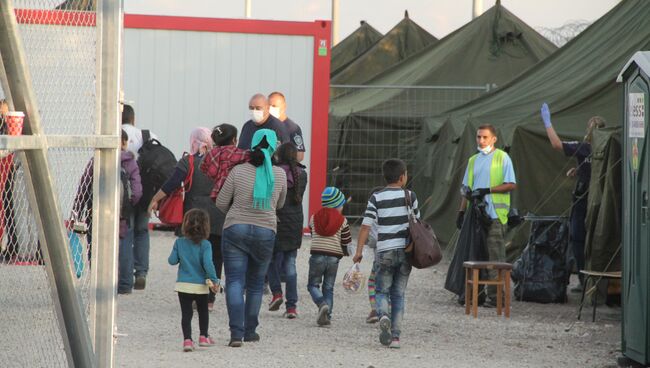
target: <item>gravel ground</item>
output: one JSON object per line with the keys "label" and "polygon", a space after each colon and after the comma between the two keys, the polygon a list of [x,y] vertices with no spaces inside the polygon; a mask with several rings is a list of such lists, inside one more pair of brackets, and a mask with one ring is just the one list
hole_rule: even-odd
{"label": "gravel ground", "polygon": [[[229,337],[227,313],[223,296],[218,296],[214,311],[210,315],[210,333],[217,342],[215,347],[199,348],[193,353],[183,353],[178,300],[173,290],[177,268],[168,265],[166,260],[175,238],[171,233],[153,232],[151,245],[151,265],[146,290],[118,298],[117,322],[118,338],[116,350],[116,367],[176,367],[196,363],[219,367],[410,367],[616,367],[615,360],[620,353],[620,308],[599,307],[596,323],[591,322],[590,307],[583,314],[583,321],[575,322],[579,295],[571,294],[569,304],[560,305],[513,302],[510,319],[498,318],[494,309],[479,308],[479,319],[466,316],[452,294],[442,289],[448,262],[426,270],[414,270],[409,281],[400,350],[387,349],[378,342],[378,326],[364,323],[369,307],[366,293],[350,294],[345,292],[340,284],[345,270],[352,264],[349,256],[341,261],[337,278],[332,325],[330,329],[320,328],[315,323],[317,308],[311,301],[306,288],[309,251],[309,241],[306,237],[297,259],[299,287],[298,319],[289,320],[282,318],[282,310],[270,313],[266,307],[270,297],[265,296],[260,315],[260,343],[247,343],[241,348],[226,347]],[[366,275],[371,266],[371,257],[365,257],[361,267]],[[198,335],[198,321],[195,313],[193,324],[194,335]],[[573,322],[572,329],[565,331]]]}

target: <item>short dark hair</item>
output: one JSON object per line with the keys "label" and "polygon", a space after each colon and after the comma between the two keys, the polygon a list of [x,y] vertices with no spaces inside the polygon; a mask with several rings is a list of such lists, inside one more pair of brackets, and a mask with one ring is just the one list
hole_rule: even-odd
{"label": "short dark hair", "polygon": [[204,210],[196,208],[188,211],[184,216],[182,226],[182,235],[189,239],[194,243],[198,244],[209,237],[210,233],[210,229],[209,214]]}
{"label": "short dark hair", "polygon": [[221,124],[214,127],[211,134],[211,137],[216,146],[222,146],[231,145],[234,138],[236,138],[238,131],[236,127],[230,124]]}
{"label": "short dark hair", "polygon": [[123,129],[121,131],[121,139],[122,143],[127,142],[129,139],[127,132]]}
{"label": "short dark hair", "polygon": [[492,135],[496,137],[497,135],[496,129],[493,125],[489,124],[483,124],[478,127],[477,131],[480,130],[489,130],[492,134]]}
{"label": "short dark hair", "polygon": [[122,124],[127,124],[134,125],[135,115],[133,107],[127,104],[123,104],[122,119]]}
{"label": "short dark hair", "polygon": [[277,96],[282,98],[282,100],[285,100],[285,96],[280,92],[279,91],[275,91],[271,93],[270,93],[268,97],[269,99],[274,96]]}
{"label": "short dark hair", "polygon": [[401,176],[406,173],[407,169],[405,162],[400,159],[389,159],[384,161],[382,165],[382,172],[385,180],[387,184],[392,184],[398,182]]}

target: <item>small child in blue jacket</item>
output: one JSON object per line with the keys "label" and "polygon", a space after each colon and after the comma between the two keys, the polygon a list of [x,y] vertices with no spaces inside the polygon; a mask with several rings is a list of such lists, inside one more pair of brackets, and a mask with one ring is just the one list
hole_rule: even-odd
{"label": "small child in blue jacket", "polygon": [[183,350],[189,352],[194,350],[194,344],[192,339],[191,324],[193,313],[192,303],[196,301],[200,329],[199,346],[206,347],[213,346],[214,342],[208,333],[209,320],[208,303],[209,288],[217,294],[220,287],[220,280],[216,277],[216,273],[212,258],[212,248],[210,243],[206,240],[210,234],[209,215],[202,209],[191,209],[184,216],[182,227],[182,236],[175,241],[172,251],[168,259],[170,265],[179,264],[175,289],[178,294],[182,315],[181,325],[184,337]]}

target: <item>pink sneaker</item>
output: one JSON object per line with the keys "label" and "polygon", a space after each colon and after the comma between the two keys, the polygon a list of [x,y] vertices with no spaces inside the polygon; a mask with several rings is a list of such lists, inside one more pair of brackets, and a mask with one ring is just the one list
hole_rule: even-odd
{"label": "pink sneaker", "polygon": [[185,339],[183,343],[183,351],[186,352],[192,352],[194,349],[194,345],[192,340],[190,339]]}
{"label": "pink sneaker", "polygon": [[200,336],[199,339],[199,346],[204,347],[210,347],[215,345],[215,344],[214,340],[210,337]]}

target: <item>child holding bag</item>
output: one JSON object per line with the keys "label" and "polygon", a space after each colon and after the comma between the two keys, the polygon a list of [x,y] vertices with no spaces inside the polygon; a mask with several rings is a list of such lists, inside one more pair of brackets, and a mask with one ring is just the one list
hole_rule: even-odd
{"label": "child holding bag", "polygon": [[175,290],[178,294],[182,315],[181,325],[184,337],[183,350],[189,352],[194,350],[194,343],[192,339],[191,324],[193,313],[192,303],[196,302],[200,328],[199,346],[204,347],[214,346],[214,342],[208,333],[209,320],[208,305],[208,294],[210,288],[216,294],[220,288],[220,280],[216,277],[216,273],[212,258],[212,246],[207,240],[210,232],[209,217],[206,211],[199,209],[192,209],[185,214],[182,226],[182,232],[183,236],[177,239],[168,260],[170,265],[179,265]]}
{"label": "child holding bag", "polygon": [[317,321],[318,326],[329,326],[331,322],[331,316],[333,305],[334,286],[340,258],[348,255],[347,246],[351,241],[351,234],[349,224],[341,212],[346,201],[340,190],[334,187],[326,187],[321,196],[323,207],[312,216],[309,225],[312,233],[311,256],[309,260],[308,283],[308,289],[313,301],[319,307]]}

